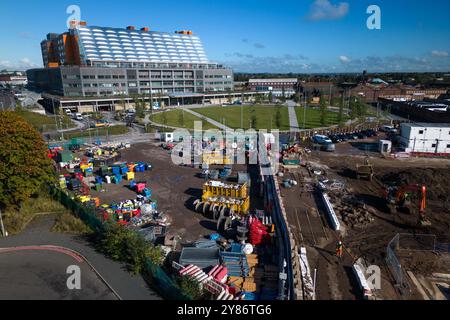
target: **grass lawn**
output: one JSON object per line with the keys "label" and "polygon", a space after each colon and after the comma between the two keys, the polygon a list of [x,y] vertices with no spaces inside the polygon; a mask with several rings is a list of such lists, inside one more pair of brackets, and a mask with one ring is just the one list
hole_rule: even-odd
{"label": "grass lawn", "polygon": [[[160,124],[170,126],[190,129],[194,129],[194,122],[203,120],[193,115],[188,112],[178,109],[174,110],[165,112],[166,117],[166,121],[164,124],[164,117],[163,113],[154,114],[149,118],[153,121]],[[218,128],[204,120],[202,126],[203,130],[214,129]],[[185,121],[181,122],[181,117],[182,115]]]}
{"label": "grass lawn", "polygon": [[[28,111],[24,110],[19,110],[21,111],[16,111],[19,115],[26,119],[35,129],[41,132],[56,131],[55,116],[47,116]],[[75,127],[75,125],[70,119],[70,118],[64,115],[65,116],[58,116],[58,126],[60,130],[60,125],[62,122],[62,129],[69,129]]]}
{"label": "grass lawn", "polygon": [[83,137],[92,137],[112,135],[120,135],[125,134],[129,132],[129,128],[123,125],[116,125],[116,126],[97,128],[96,130],[95,128],[87,130],[79,131],[75,131],[68,133],[64,133],[64,135],[65,139],[69,139]]}
{"label": "grass lawn", "polygon": [[[249,129],[251,120],[254,114],[256,117],[256,129],[269,129],[290,130],[288,111],[287,107],[283,106],[267,106],[251,105],[249,106],[242,106],[243,112],[243,129]],[[224,124],[229,127],[235,129],[241,128],[241,106],[229,106],[223,107],[217,106],[219,107],[213,107],[193,109],[196,112]],[[276,113],[279,108],[281,116],[279,128],[276,124]]]}
{"label": "grass lawn", "polygon": [[9,234],[16,234],[21,232],[36,216],[41,214],[60,213],[70,213],[63,205],[56,201],[51,198],[47,195],[43,193],[37,197],[31,198],[22,203],[20,209],[7,209],[4,213],[4,220],[5,228]]}
{"label": "grass lawn", "polygon": [[[338,124],[338,113],[329,111],[327,113],[327,120],[326,125],[322,125],[320,121],[321,113],[319,109],[314,109],[310,107],[307,107],[306,112],[306,129],[318,128],[322,127],[326,127]],[[296,112],[299,125],[300,128],[303,128],[305,113],[303,107],[296,107]],[[348,116],[344,115],[344,122],[349,120]]]}

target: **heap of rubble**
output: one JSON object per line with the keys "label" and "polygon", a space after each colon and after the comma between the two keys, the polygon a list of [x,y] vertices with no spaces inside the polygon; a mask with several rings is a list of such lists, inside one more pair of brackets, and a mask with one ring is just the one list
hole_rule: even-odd
{"label": "heap of rubble", "polygon": [[375,220],[366,205],[362,202],[358,200],[353,196],[349,195],[335,194],[330,195],[332,204],[334,209],[336,213],[346,225],[352,228],[362,228],[373,222]]}

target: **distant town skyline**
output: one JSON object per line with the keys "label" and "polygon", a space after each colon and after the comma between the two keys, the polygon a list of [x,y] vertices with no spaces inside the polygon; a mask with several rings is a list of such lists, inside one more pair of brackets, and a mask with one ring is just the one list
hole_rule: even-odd
{"label": "distant town skyline", "polygon": [[[88,25],[119,27],[134,25],[138,27],[148,26],[152,30],[172,32],[176,30],[191,30],[201,38],[209,59],[233,68],[235,72],[306,73],[336,73],[359,72],[421,72],[450,71],[450,21],[447,16],[450,11],[450,2],[446,0],[436,0],[429,2],[414,0],[383,1],[355,0],[287,0],[283,1],[247,0],[212,1],[192,0],[138,1],[116,2],[112,5],[105,1],[50,0],[43,2],[25,0],[20,2],[0,1],[0,11],[4,13],[0,24],[2,31],[0,35],[0,69],[23,70],[42,66],[40,43],[49,32],[61,33],[65,31],[68,17],[66,10],[70,5],[78,5],[81,9],[81,19],[87,21]],[[381,10],[381,30],[369,30],[366,22],[370,15],[366,11],[369,6],[376,4]]]}

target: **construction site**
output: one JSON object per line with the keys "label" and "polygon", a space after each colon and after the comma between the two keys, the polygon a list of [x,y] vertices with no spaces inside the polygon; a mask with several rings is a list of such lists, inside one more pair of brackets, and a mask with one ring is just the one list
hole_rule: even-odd
{"label": "construction site", "polygon": [[[450,170],[449,159],[413,158],[396,159],[377,152],[363,151],[346,143],[338,145],[335,153],[312,152],[306,147],[285,147],[285,157],[301,159],[295,164],[284,162],[277,178],[280,185],[281,199],[285,209],[293,240],[298,248],[303,248],[308,263],[307,267],[309,275],[303,277],[303,288],[310,299],[325,300],[348,300],[363,299],[386,300],[445,300],[449,299],[450,269],[449,251],[450,233],[450,205],[448,201]],[[370,284],[375,269],[379,270],[380,278],[376,286]],[[361,144],[375,144],[377,139],[365,139]],[[342,246],[339,253],[339,241]]]}
{"label": "construction site", "polygon": [[[147,241],[163,250],[165,259],[161,269],[172,279],[188,278],[197,283],[205,299],[222,300],[360,300],[444,300],[449,298],[450,204],[448,200],[450,170],[450,160],[443,158],[394,157],[363,146],[378,145],[379,138],[372,137],[336,145],[336,152],[324,152],[311,147],[311,142],[282,144],[280,152],[272,149],[273,139],[267,136],[258,142],[259,150],[249,140],[233,147],[238,150],[245,150],[245,164],[237,164],[214,139],[201,141],[202,147],[208,147],[211,152],[201,154],[200,163],[175,164],[171,158],[174,153],[181,155],[188,150],[178,148],[173,135],[165,134],[146,143],[128,144],[87,144],[76,139],[65,145],[49,146],[49,157],[54,159],[60,173],[59,188],[84,206],[93,208],[97,219],[102,223],[112,221],[138,233]],[[258,153],[258,164],[248,164],[254,152]],[[279,161],[279,170],[267,165],[268,161]]]}
{"label": "construction site", "polygon": [[164,249],[165,259],[162,269],[172,278],[187,277],[195,281],[209,298],[223,300],[273,300],[279,297],[278,282],[280,263],[278,251],[283,250],[276,242],[276,231],[275,224],[269,212],[265,211],[264,198],[260,189],[261,180],[258,165],[231,165],[229,159],[216,152],[203,156],[201,165],[177,165],[172,162],[173,143],[162,143],[158,140],[136,144],[87,144],[80,140],[74,139],[69,143],[50,146],[48,156],[54,159],[60,173],[59,187],[77,202],[93,210],[100,223],[111,221],[142,234],[145,240]]}

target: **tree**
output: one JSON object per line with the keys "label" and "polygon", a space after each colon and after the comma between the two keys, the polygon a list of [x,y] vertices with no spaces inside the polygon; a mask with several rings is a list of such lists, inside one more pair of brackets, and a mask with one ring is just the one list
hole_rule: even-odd
{"label": "tree", "polygon": [[184,110],[180,110],[182,111],[179,114],[178,125],[179,123],[180,127],[184,127],[185,123],[184,112]]}
{"label": "tree", "polygon": [[162,114],[162,120],[164,125],[167,125],[167,120],[168,122],[167,116],[167,112],[163,111]]}
{"label": "tree", "polygon": [[271,90],[269,93],[269,103],[273,103],[273,94]]}
{"label": "tree", "polygon": [[282,102],[282,103],[286,102],[286,94],[284,86],[282,88],[282,94],[280,99]]}
{"label": "tree", "polygon": [[275,120],[275,121],[277,128],[281,128],[281,112],[279,106],[276,111]]}
{"label": "tree", "polygon": [[349,103],[349,112],[351,120],[353,120],[357,118],[357,102],[356,98],[352,97],[351,96]]}
{"label": "tree", "polygon": [[322,126],[326,126],[327,125],[327,121],[328,113],[326,102],[324,96],[321,96],[320,99],[320,122]]}
{"label": "tree", "polygon": [[54,178],[54,173],[51,161],[46,155],[47,148],[40,134],[23,118],[16,113],[11,111],[0,111],[0,205],[4,207],[12,205],[18,207],[25,200],[38,193],[44,185],[52,182]]}
{"label": "tree", "polygon": [[144,118],[145,116],[144,109],[144,105],[145,105],[144,101],[139,98],[141,97],[137,97],[135,101],[135,105],[136,117],[139,118]]}
{"label": "tree", "polygon": [[337,121],[338,119],[338,124],[341,125],[342,125],[342,124],[344,120],[344,107],[343,102],[341,99],[338,103],[339,107],[338,117]]}
{"label": "tree", "polygon": [[251,117],[251,128],[252,128],[256,129],[257,127],[257,118],[255,114],[254,113]]}

